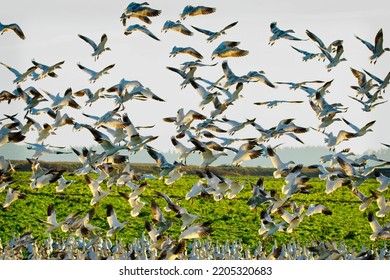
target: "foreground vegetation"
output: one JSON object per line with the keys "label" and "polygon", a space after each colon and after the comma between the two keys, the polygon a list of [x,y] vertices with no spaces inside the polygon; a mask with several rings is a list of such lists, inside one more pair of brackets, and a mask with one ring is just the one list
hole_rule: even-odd
{"label": "foreground vegetation", "polygon": [[[321,203],[330,209],[333,214],[329,216],[317,215],[306,217],[292,233],[278,232],[264,240],[258,233],[261,207],[252,212],[247,204],[248,199],[252,196],[250,182],[255,183],[259,178],[255,176],[227,176],[240,182],[246,181],[245,187],[234,200],[223,199],[217,203],[212,197],[196,197],[188,201],[181,199],[180,205],[187,208],[188,212],[200,216],[199,221],[211,221],[213,230],[210,239],[215,242],[240,241],[251,248],[258,246],[260,240],[266,247],[272,246],[276,240],[278,244],[293,240],[302,244],[309,244],[313,241],[328,241],[343,242],[349,247],[361,248],[363,244],[367,246],[384,246],[384,241],[373,242],[368,238],[372,232],[367,219],[368,212],[378,210],[375,202],[364,212],[360,212],[358,208],[360,203],[347,187],[343,187],[328,195],[325,194],[325,183],[317,178],[310,179],[310,183],[313,187],[308,194],[302,194],[294,195],[294,201],[298,204],[303,204],[307,205]],[[47,238],[46,227],[37,220],[46,220],[48,204],[53,204],[57,213],[57,220],[63,220],[68,214],[78,211],[85,213],[91,209],[90,202],[92,195],[83,177],[73,176],[65,174],[66,178],[74,180],[72,184],[61,193],[56,193],[55,189],[57,182],[39,189],[32,190],[29,185],[30,172],[17,172],[14,176],[15,182],[12,187],[19,187],[20,191],[27,194],[26,199],[20,199],[13,203],[8,211],[2,208],[0,218],[0,237],[3,243],[13,238],[14,234],[30,232],[41,241]],[[151,200],[155,200],[162,209],[166,206],[166,202],[155,194],[157,190],[170,196],[173,200],[183,198],[199,177],[193,175],[185,175],[172,186],[167,186],[160,180],[148,180],[149,186],[141,196],[141,200],[147,203],[142,209],[138,217],[133,218],[130,214],[131,209],[129,203],[119,195],[118,191],[130,193],[130,188],[113,186],[111,193],[98,204],[91,224],[101,227],[104,231],[108,229],[106,217],[106,204],[113,205],[119,221],[127,221],[131,222],[117,235],[126,243],[140,237],[145,230],[145,221],[152,221],[151,206]],[[165,217],[177,221],[168,231],[169,235],[175,238],[179,237],[181,223],[172,212],[167,212],[163,210]],[[284,183],[283,179],[277,180],[267,175],[264,180],[265,190],[275,190],[279,192]],[[364,193],[368,194],[370,190],[374,190],[379,186],[374,179],[368,179],[359,189]],[[67,237],[70,233],[64,233],[59,229],[53,233],[54,237]],[[389,220],[377,218],[381,225]],[[5,198],[5,191],[0,196],[1,203]]]}

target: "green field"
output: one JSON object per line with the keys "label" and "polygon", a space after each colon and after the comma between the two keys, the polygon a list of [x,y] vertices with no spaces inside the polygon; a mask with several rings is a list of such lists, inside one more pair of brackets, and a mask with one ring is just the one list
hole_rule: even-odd
{"label": "green field", "polygon": [[[180,205],[187,208],[188,212],[202,216],[198,221],[212,221],[213,232],[209,238],[214,242],[239,241],[251,248],[258,246],[259,241],[268,248],[274,244],[275,240],[280,244],[292,240],[305,244],[309,244],[313,241],[330,241],[343,242],[350,248],[360,248],[364,243],[367,247],[376,246],[383,246],[383,241],[372,242],[369,237],[372,232],[367,219],[368,211],[377,211],[377,206],[375,202],[364,212],[357,210],[360,203],[347,187],[343,187],[328,195],[325,194],[325,183],[317,178],[312,178],[309,182],[314,188],[310,190],[310,194],[299,194],[293,196],[293,200],[298,204],[304,203],[306,205],[319,203],[323,204],[333,212],[331,216],[319,215],[307,216],[292,233],[278,232],[265,240],[257,233],[260,226],[260,208],[255,211],[250,210],[246,203],[252,194],[249,182],[255,183],[259,177],[253,176],[226,176],[246,183],[244,188],[238,195],[236,200],[229,200],[225,198],[216,203],[213,198],[197,197],[188,201],[184,199],[180,201]],[[71,176],[65,173],[65,177],[75,181],[59,195],[55,192],[56,182],[39,189],[32,190],[29,185],[31,172],[16,172],[13,177],[18,181],[12,185],[28,195],[24,200],[19,199],[11,205],[10,210],[1,209],[0,219],[0,237],[3,243],[12,238],[13,234],[30,232],[41,241],[47,238],[46,229],[37,219],[46,220],[47,206],[53,203],[57,214],[57,220],[62,220],[70,213],[78,211],[85,213],[92,207],[88,204],[92,197],[83,177]],[[134,218],[130,214],[131,209],[129,203],[117,192],[131,192],[130,188],[124,186],[120,187],[114,186],[111,192],[98,206],[91,223],[104,229],[108,229],[106,218],[106,204],[112,204],[119,221],[131,221],[117,236],[125,242],[131,242],[136,238],[140,238],[144,229],[145,220],[152,221],[150,201],[154,199],[162,210],[166,205],[165,201],[156,195],[154,191],[160,191],[170,196],[173,200],[184,197],[199,177],[192,175],[186,175],[172,186],[165,186],[161,180],[148,180],[149,185],[146,190],[141,196],[141,200],[148,203],[142,208],[140,215]],[[181,223],[174,213],[163,210],[165,217],[176,221],[168,231],[169,235],[175,238],[179,236]],[[264,182],[265,190],[275,190],[279,192],[285,180],[266,176]],[[364,194],[379,187],[375,179],[369,179],[359,188]],[[59,229],[53,233],[53,238],[67,237],[70,233],[64,233]],[[0,201],[4,202],[6,191],[0,194]],[[381,225],[390,220],[377,218]]]}

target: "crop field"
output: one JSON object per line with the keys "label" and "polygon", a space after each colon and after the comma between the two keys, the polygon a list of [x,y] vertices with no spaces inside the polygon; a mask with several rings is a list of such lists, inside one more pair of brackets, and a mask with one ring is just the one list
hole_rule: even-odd
{"label": "crop field", "polygon": [[[101,228],[104,235],[108,228],[106,217],[106,206],[112,203],[119,221],[130,221],[117,235],[125,244],[131,242],[136,238],[141,238],[143,233],[146,237],[145,221],[152,222],[151,201],[155,200],[161,209],[167,205],[163,198],[156,196],[156,191],[165,193],[173,200],[179,199],[180,206],[186,208],[189,213],[199,215],[199,220],[211,222],[213,231],[208,238],[214,242],[239,241],[245,246],[252,249],[258,246],[259,242],[269,250],[274,245],[275,241],[279,244],[293,241],[309,245],[315,241],[332,241],[345,243],[349,248],[374,247],[382,247],[385,242],[380,240],[373,242],[369,238],[372,231],[367,220],[367,212],[377,211],[376,203],[372,203],[366,211],[358,211],[360,203],[347,187],[343,187],[328,195],[324,193],[325,183],[317,178],[312,178],[308,181],[313,187],[308,194],[298,194],[294,196],[294,202],[299,205],[322,204],[332,211],[332,215],[315,215],[305,218],[292,233],[278,232],[266,238],[259,235],[261,209],[265,209],[266,205],[261,205],[255,210],[251,210],[247,203],[252,195],[251,183],[255,184],[259,177],[252,176],[229,176],[230,179],[245,183],[243,190],[233,199],[224,198],[217,202],[212,197],[194,197],[188,201],[184,198],[198,179],[196,175],[185,175],[172,185],[167,186],[160,180],[147,180],[147,187],[141,196],[141,200],[147,203],[136,218],[130,215],[131,208],[128,202],[118,192],[131,193],[130,187],[112,185],[110,194],[95,206],[95,214],[90,223]],[[86,213],[91,209],[90,202],[92,195],[83,177],[63,174],[67,178],[75,181],[61,193],[56,193],[56,182],[39,189],[32,190],[29,185],[31,172],[19,172],[14,175],[15,180],[14,187],[27,194],[26,199],[20,199],[13,203],[9,210],[2,209],[0,219],[0,236],[3,243],[13,238],[15,234],[31,233],[39,242],[47,238],[46,227],[39,220],[46,220],[48,205],[53,204],[56,211],[58,220],[63,220],[68,214],[78,211]],[[180,233],[180,221],[172,211],[168,212],[162,210],[166,219],[174,221],[172,227],[167,230],[167,235],[177,238]],[[268,176],[264,180],[264,190],[274,190],[279,192],[285,181]],[[378,183],[373,179],[368,179],[360,188],[363,193],[368,193],[378,187]],[[58,229],[52,233],[52,238],[67,238],[72,232],[65,233]],[[5,200],[5,191],[0,196],[0,202]],[[384,219],[378,218],[380,225],[388,221]]]}

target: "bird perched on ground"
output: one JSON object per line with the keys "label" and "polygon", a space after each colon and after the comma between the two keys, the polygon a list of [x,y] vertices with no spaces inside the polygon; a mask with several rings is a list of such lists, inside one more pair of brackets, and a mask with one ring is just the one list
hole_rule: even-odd
{"label": "bird perched on ground", "polygon": [[96,44],[94,41],[87,37],[79,34],[78,36],[83,40],[89,44],[93,49],[92,55],[96,61],[103,52],[112,50],[110,48],[105,46],[108,38],[106,34],[103,34],[101,37],[99,44]]}
{"label": "bird perched on ground", "polygon": [[24,40],[25,38],[25,36],[22,30],[19,25],[15,23],[5,24],[0,23],[0,33],[1,35],[6,32],[8,31],[12,31],[20,38]]}

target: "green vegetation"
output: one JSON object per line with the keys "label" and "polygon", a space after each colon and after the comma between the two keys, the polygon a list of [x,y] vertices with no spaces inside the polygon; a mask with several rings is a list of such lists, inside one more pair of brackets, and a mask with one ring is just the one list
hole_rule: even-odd
{"label": "green vegetation", "polygon": [[[367,219],[368,211],[376,211],[377,207],[375,202],[364,212],[360,212],[358,208],[360,203],[347,187],[343,187],[328,195],[324,193],[325,183],[317,178],[312,178],[309,182],[314,188],[310,190],[310,194],[302,194],[294,195],[293,199],[298,204],[323,204],[333,212],[331,216],[316,215],[305,218],[293,233],[279,232],[265,240],[257,233],[260,226],[260,208],[255,211],[250,210],[246,203],[252,194],[249,182],[255,183],[259,177],[249,176],[228,176],[229,178],[247,182],[244,188],[235,200],[224,199],[216,203],[213,198],[199,197],[194,198],[189,201],[182,199],[180,205],[187,208],[188,212],[202,216],[201,221],[212,221],[213,232],[210,238],[214,241],[221,242],[239,240],[253,249],[261,241],[265,245],[272,246],[275,240],[279,243],[284,243],[290,240],[294,240],[306,245],[313,241],[328,241],[345,242],[347,246],[360,248],[363,244],[368,245],[382,246],[384,241],[378,241],[374,244],[369,238],[372,232]],[[16,172],[13,178],[17,180],[12,187],[19,187],[21,191],[27,194],[26,199],[14,202],[9,210],[2,209],[0,216],[0,237],[3,242],[10,240],[15,233],[25,233],[29,231],[40,240],[46,239],[45,228],[37,219],[46,220],[47,210],[48,205],[53,203],[57,214],[57,220],[63,220],[68,214],[78,211],[85,213],[91,208],[89,204],[92,197],[83,177],[73,176],[65,173],[65,177],[74,181],[63,193],[57,194],[55,190],[57,182],[39,189],[32,190],[29,185],[30,172]],[[149,186],[141,196],[141,200],[147,202],[136,219],[130,215],[131,208],[128,202],[118,194],[118,191],[131,192],[130,188],[113,186],[111,193],[97,206],[96,211],[91,223],[104,229],[108,229],[106,218],[106,207],[109,203],[113,205],[119,221],[131,221],[118,235],[125,242],[131,242],[145,231],[144,225],[146,220],[152,220],[150,201],[154,199],[162,209],[167,205],[162,198],[156,196],[155,191],[160,191],[170,196],[174,200],[183,198],[199,177],[192,175],[186,175],[172,186],[165,186],[161,180],[148,180]],[[181,221],[171,212],[163,211],[165,218],[177,220],[168,232],[173,237],[179,237]],[[283,179],[276,180],[268,175],[263,182],[266,190],[274,189],[279,192],[284,183]],[[378,187],[378,183],[373,179],[369,179],[359,188],[364,194]],[[64,233],[59,229],[52,234],[56,237],[65,237],[70,233]],[[4,201],[6,190],[0,196],[0,202]],[[390,220],[378,218],[379,223],[382,224]]]}

